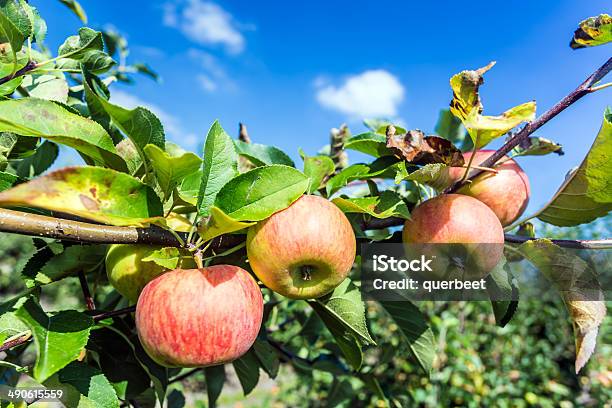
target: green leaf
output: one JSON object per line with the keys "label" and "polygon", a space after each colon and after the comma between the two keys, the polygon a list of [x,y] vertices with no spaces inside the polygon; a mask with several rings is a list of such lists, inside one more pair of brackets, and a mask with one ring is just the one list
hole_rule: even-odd
{"label": "green leaf", "polygon": [[509,267],[505,259],[502,259],[498,265],[486,276],[486,288],[490,298],[497,325],[501,327],[505,327],[507,323],[511,320],[518,307],[519,290],[516,282],[513,277]]}
{"label": "green leaf", "polygon": [[235,177],[238,173],[238,155],[232,139],[223,129],[219,123],[215,121],[208,132],[204,148],[203,159],[202,175],[197,205],[198,213],[202,216],[208,216],[218,194],[222,187]]}
{"label": "green leaf", "polygon": [[293,160],[285,153],[281,150],[275,147],[260,144],[248,143],[238,140],[233,140],[238,154],[247,158],[254,164],[258,166],[277,164],[280,164],[295,167]]}
{"label": "green leaf", "polygon": [[32,28],[31,41],[39,44],[43,42],[46,36],[47,32],[47,26],[45,21],[40,15],[36,7],[34,7],[27,3],[27,0],[19,0],[20,4],[27,16],[30,22]]}
{"label": "green leaf", "polygon": [[88,74],[84,72],[84,76],[88,79],[84,82],[84,87],[88,101],[88,105],[93,98],[112,120],[113,124],[119,128],[123,134],[127,136],[141,152],[147,144],[152,144],[162,149],[165,149],[165,137],[163,127],[158,118],[150,111],[143,107],[137,107],[131,110],[113,104],[100,95],[100,89],[92,80]]}
{"label": "green leaf", "polygon": [[402,335],[402,339],[406,342],[413,356],[417,361],[419,365],[427,375],[431,375],[436,349],[435,339],[432,331],[424,316],[421,312],[414,304],[409,301],[384,301],[379,303],[389,314],[399,327]]}
{"label": "green leaf", "polygon": [[367,132],[352,137],[347,140],[344,148],[357,151],[376,157],[392,155],[392,152],[386,147],[386,136],[372,132]]}
{"label": "green leaf", "polygon": [[377,177],[386,178],[394,178],[398,169],[398,165],[399,159],[393,156],[384,156],[377,159],[373,162],[369,164],[355,164],[347,167],[333,177],[327,182],[326,189],[327,195],[330,196],[352,181],[357,180],[364,180]]}
{"label": "green leaf", "polygon": [[254,389],[258,382],[260,377],[259,370],[259,362],[253,350],[252,349],[238,359],[233,361],[233,365],[237,376],[243,389],[244,395],[246,396]]}
{"label": "green leaf", "polygon": [[201,237],[205,242],[221,235],[239,231],[255,224],[255,222],[249,222],[239,221],[229,216],[220,209],[213,205],[210,210],[210,216],[198,225],[198,231]]}
{"label": "green leaf", "polygon": [[83,166],[85,167],[69,167],[52,172],[7,190],[0,193],[0,206],[26,206],[62,212],[111,225],[121,225],[144,226],[154,222],[162,222],[162,207],[158,197],[151,188],[131,176],[108,169]]}
{"label": "green leaf", "polygon": [[612,41],[612,17],[607,14],[601,14],[596,17],[590,17],[584,20],[579,24],[579,28],[574,33],[574,35],[570,43],[570,47],[573,49],[602,45]]}
{"label": "green leaf", "polygon": [[57,101],[62,103],[66,103],[68,98],[68,85],[63,75],[59,76],[51,75],[42,75],[38,76],[28,75],[23,78],[22,86],[28,91],[30,96],[38,98]]}
{"label": "green leaf", "polygon": [[50,101],[34,98],[24,98],[20,99],[0,101],[0,132],[12,132],[22,136],[37,137],[42,137],[57,143],[66,145],[73,148],[94,160],[96,164],[105,165],[118,171],[127,171],[127,167],[123,159],[117,154],[112,140],[108,134],[98,123],[71,112],[58,104]]}
{"label": "green leaf", "polygon": [[302,151],[300,153],[304,161],[304,167],[303,172],[310,180],[307,192],[310,194],[315,192],[322,188],[322,184],[326,177],[331,176],[335,170],[335,166],[332,160],[329,156],[320,155],[316,156],[306,156]]}
{"label": "green leaf", "polygon": [[216,402],[220,395],[226,380],[224,365],[219,365],[217,366],[207,367],[204,369],[206,385],[206,389],[208,398],[208,407],[213,408],[216,406]]}
{"label": "green leaf", "polygon": [[52,257],[38,270],[29,270],[21,275],[29,288],[35,284],[45,285],[75,274],[80,271],[87,271],[97,266],[103,261],[106,254],[106,246],[102,245],[74,245],[66,248],[63,252]]}
{"label": "green leaf", "polygon": [[48,169],[58,157],[59,151],[57,144],[49,141],[45,141],[36,149],[36,153],[33,155],[23,159],[15,165],[15,169],[18,176],[27,179],[39,175]]}
{"label": "green leaf", "polygon": [[152,251],[149,255],[141,259],[142,262],[154,262],[154,263],[170,270],[175,269],[181,259],[181,254],[178,248],[174,247],[167,247]]}
{"label": "green leaf", "polygon": [[590,150],[580,166],[569,174],[555,195],[550,201],[537,215],[540,220],[558,226],[573,226],[589,222],[606,215],[612,210],[612,162],[610,158],[612,154],[612,110],[607,108],[601,128]]}
{"label": "green leaf", "polygon": [[144,63],[137,63],[130,66],[137,72],[146,76],[147,76],[155,81],[159,82],[161,79],[158,73],[153,70],[150,66]]}
{"label": "green leaf", "polygon": [[383,135],[386,135],[386,131],[389,125],[393,125],[396,129],[396,133],[406,133],[406,129],[402,127],[398,126],[387,120],[381,119],[363,119],[363,124],[373,132]]}
{"label": "green leaf", "polygon": [[37,358],[33,371],[34,377],[38,382],[43,382],[55,373],[77,358],[87,343],[91,328],[94,324],[93,319],[85,314],[70,310],[48,315],[31,298],[17,310],[16,314],[31,330],[36,344]]}
{"label": "green leaf", "polygon": [[528,102],[507,110],[500,116],[482,116],[483,107],[480,99],[479,88],[483,81],[483,75],[496,63],[492,61],[489,65],[475,70],[467,70],[453,76],[450,81],[453,92],[453,99],[450,106],[450,111],[462,121],[470,136],[474,145],[478,148],[482,148],[491,141],[505,134],[510,130],[525,121],[534,120],[536,106],[535,102]]}
{"label": "green leaf", "polygon": [[8,189],[14,185],[19,179],[19,177],[9,173],[3,172],[0,171],[0,192],[1,192]]}
{"label": "green leaf", "polygon": [[71,363],[47,380],[44,384],[48,389],[59,389],[64,392],[60,400],[65,406],[79,408],[119,408],[120,402],[112,385],[101,371],[84,363],[75,361]]}
{"label": "green leaf", "polygon": [[0,96],[8,96],[12,95],[15,91],[21,84],[24,78],[20,76],[8,81],[3,84],[0,84]]}
{"label": "green leaf", "polygon": [[99,51],[103,51],[104,46],[101,32],[99,32],[87,27],[81,27],[79,31],[78,35],[68,37],[58,50],[58,57],[67,58],[78,60],[82,59],[90,50]]}
{"label": "green leaf", "polygon": [[14,312],[8,312],[0,315],[0,346],[8,339],[15,336],[20,337],[28,333],[30,328],[26,325],[16,316]]}
{"label": "green leaf", "polygon": [[268,375],[273,379],[277,376],[279,369],[280,365],[280,361],[279,357],[278,352],[268,341],[264,340],[258,338],[253,345],[253,349],[258,359],[261,366]]}
{"label": "green leaf", "polygon": [[441,163],[437,163],[433,164],[428,164],[409,174],[402,178],[405,180],[414,181],[434,187],[437,191],[441,191],[452,184],[453,181],[449,171],[450,167]]}
{"label": "green leaf", "polygon": [[532,121],[535,117],[536,103],[532,101],[517,106],[510,109],[498,116],[485,116],[480,114],[477,109],[473,109],[463,122],[471,138],[474,145],[479,149],[485,146],[497,138],[503,135],[523,122]]}
{"label": "green leaf", "polygon": [[379,196],[356,198],[347,198],[339,197],[332,200],[343,212],[350,213],[365,213],[377,218],[400,217],[408,219],[410,218],[409,210],[401,196],[394,192],[388,190],[382,192]]}
{"label": "green leaf", "polygon": [[439,114],[438,120],[434,129],[435,133],[440,136],[451,141],[455,145],[460,146],[463,151],[465,151],[473,149],[473,144],[461,122],[456,116],[451,113],[450,109],[442,109]]}
{"label": "green leaf", "polygon": [[512,150],[512,157],[532,155],[535,156],[546,155],[551,153],[555,153],[561,156],[564,154],[561,145],[547,139],[539,137],[529,137]]}
{"label": "green leaf", "polygon": [[187,203],[195,206],[197,204],[200,187],[202,179],[202,171],[201,169],[185,177],[177,188],[180,199]]}
{"label": "green leaf", "polygon": [[576,346],[576,353],[575,370],[577,374],[587,362],[594,351],[596,344],[598,331],[606,316],[606,305],[597,272],[593,270],[592,266],[578,255],[558,246],[546,239],[526,241],[518,249],[560,292],[572,321]]}
{"label": "green leaf", "polygon": [[32,26],[26,12],[16,0],[0,0],[0,43],[9,43],[15,60],[16,58],[16,53],[20,51],[24,42],[32,33]]}
{"label": "green leaf", "polygon": [[90,73],[98,75],[103,74],[115,65],[117,63],[106,52],[96,49],[92,49],[84,52],[78,59],[62,58],[57,61],[56,69],[73,70],[81,70],[81,65]]}
{"label": "green leaf", "polygon": [[164,193],[164,197],[168,197],[177,185],[188,175],[197,171],[202,161],[198,156],[190,152],[186,152],[178,156],[173,157],[157,146],[149,144],[144,147],[144,152],[148,157],[159,184]]}
{"label": "green leaf", "polygon": [[83,24],[87,24],[87,16],[84,10],[77,0],[59,0],[62,4],[66,5],[81,21]]}
{"label": "green leaf", "polygon": [[219,191],[215,200],[215,205],[229,216],[239,221],[257,221],[265,219],[274,213],[287,207],[299,198],[308,188],[309,180],[302,172],[291,167],[280,165],[272,165],[257,168],[245,173],[241,174],[230,181]]}

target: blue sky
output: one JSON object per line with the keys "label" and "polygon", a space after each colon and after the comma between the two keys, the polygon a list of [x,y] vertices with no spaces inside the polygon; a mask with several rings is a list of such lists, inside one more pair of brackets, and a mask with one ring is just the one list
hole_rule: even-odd
{"label": "blue sky", "polygon": [[[489,1],[456,2],[359,1],[257,2],[216,0],[120,1],[81,0],[93,28],[112,26],[128,37],[131,49],[130,61],[147,61],[163,78],[161,85],[140,76],[136,86],[112,86],[115,103],[146,105],[159,113],[170,139],[190,149],[199,149],[209,125],[217,118],[230,134],[236,134],[239,121],[246,123],[253,141],[278,146],[298,159],[298,146],[312,154],[328,141],[329,129],[346,121],[355,135],[363,130],[361,117],[388,116],[410,127],[432,132],[440,109],[448,106],[451,96],[448,78],[464,69],[476,69],[495,59],[498,64],[486,74],[481,93],[486,114],[495,115],[527,100],[536,100],[540,114],[573,89],[610,56],[612,45],[574,51],[567,45],[580,20],[606,11],[602,1],[549,1],[515,2]],[[541,129],[538,135],[563,143],[566,155],[520,158],[520,163],[530,176],[533,191],[529,211],[535,211],[553,194],[570,168],[580,163],[599,129],[605,107],[612,101],[610,89],[586,97]],[[82,24],[57,1],[31,0],[46,19],[49,27],[48,45],[55,48]]]}

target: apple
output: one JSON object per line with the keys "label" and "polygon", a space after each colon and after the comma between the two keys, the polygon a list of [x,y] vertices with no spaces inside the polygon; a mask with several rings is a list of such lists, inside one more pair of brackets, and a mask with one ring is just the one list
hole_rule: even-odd
{"label": "apple", "polygon": [[[428,200],[416,207],[411,214],[411,219],[405,222],[403,232],[403,243],[408,244],[434,244],[432,245],[406,245],[408,251],[418,249],[428,252],[434,252],[446,254],[459,253],[470,261],[465,264],[465,276],[481,278],[493,269],[499,262],[503,255],[504,233],[503,228],[495,213],[486,205],[480,201],[469,196],[458,194],[444,194]],[[452,245],[437,245],[439,244],[454,244]]]}
{"label": "apple", "polygon": [[136,306],[135,321],[140,342],[149,356],[160,365],[167,367],[203,367],[227,363],[238,358],[248,351],[255,341],[261,325],[263,316],[263,300],[261,292],[253,277],[244,269],[231,265],[216,265],[200,269],[175,269],[156,278],[147,284],[143,290]]}
{"label": "apple", "polygon": [[[151,261],[142,261],[142,259],[147,257],[157,250],[161,249],[161,246],[156,246],[129,244],[115,244],[110,246],[105,259],[107,276],[112,286],[123,296],[127,298],[130,302],[135,303],[144,286],[153,279],[169,270]],[[187,251],[183,251],[179,266],[186,268],[190,268],[197,267],[194,260]]]}
{"label": "apple", "polygon": [[[498,173],[484,172],[479,175],[470,183],[461,188],[456,192],[474,197],[488,205],[498,217],[504,227],[517,220],[527,207],[530,195],[530,186],[528,176],[514,160],[504,157],[501,164],[497,164],[494,168]],[[475,153],[473,164],[477,165],[481,163],[494,153],[494,150],[480,150]],[[452,167],[449,174],[453,180],[458,180],[464,176],[465,168]],[[466,164],[470,160],[473,152],[468,152],[464,154]]]}
{"label": "apple", "polygon": [[350,223],[342,211],[332,203],[322,197],[311,195],[304,195],[287,208],[274,214],[267,219],[249,228],[246,247],[249,262],[256,275],[267,287],[284,296],[295,299],[308,299],[320,297],[330,292],[342,282],[351,270],[355,258],[356,242],[353,230]]}

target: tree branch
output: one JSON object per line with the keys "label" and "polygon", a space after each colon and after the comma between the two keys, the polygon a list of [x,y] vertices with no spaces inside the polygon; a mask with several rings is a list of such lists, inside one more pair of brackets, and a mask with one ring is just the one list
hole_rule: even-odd
{"label": "tree branch", "polygon": [[32,334],[28,334],[24,335],[8,341],[0,345],[0,352],[2,352],[6,351],[10,349],[26,343],[27,342],[32,338]]}
{"label": "tree branch", "polygon": [[[560,247],[575,249],[612,249],[612,239],[590,240],[572,240],[554,239],[549,240]],[[505,234],[505,241],[511,243],[523,243],[532,240],[541,239],[539,238],[532,238],[524,236],[509,234]]]}
{"label": "tree branch", "polygon": [[95,310],[95,305],[90,291],[85,274],[83,271],[79,271],[78,274],[79,281],[82,289],[84,299],[88,310]]}
{"label": "tree branch", "polygon": [[10,75],[0,78],[0,85],[5,84],[5,83],[10,81],[15,78],[25,74],[30,71],[36,68],[37,68],[37,63],[33,61],[28,61],[28,63],[23,67],[11,75]]}
{"label": "tree branch", "polygon": [[[525,140],[538,129],[571,105],[589,93],[594,92],[592,86],[608,74],[612,69],[612,58],[611,58],[592,74],[579,86],[542,115],[530,122],[514,135],[498,150],[479,165],[481,167],[491,167],[520,143]],[[445,191],[451,193],[455,192],[475,177],[482,173],[482,169],[474,169],[468,179],[456,182]]]}
{"label": "tree branch", "polygon": [[111,311],[99,313],[92,316],[93,320],[96,322],[112,317],[119,316],[130,313],[135,312],[137,306],[133,305],[128,307]]}

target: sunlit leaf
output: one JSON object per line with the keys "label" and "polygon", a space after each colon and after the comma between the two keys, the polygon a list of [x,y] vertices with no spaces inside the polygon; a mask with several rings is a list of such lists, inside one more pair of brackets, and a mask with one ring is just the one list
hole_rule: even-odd
{"label": "sunlit leaf", "polygon": [[332,200],[343,212],[350,213],[365,213],[377,218],[399,217],[408,219],[410,216],[409,210],[402,198],[395,192],[387,190],[382,192],[379,196],[355,198],[349,198],[339,197]]}
{"label": "sunlit leaf", "polygon": [[206,241],[221,235],[238,231],[255,224],[255,222],[249,222],[239,221],[229,216],[220,209],[214,206],[210,210],[210,216],[203,220],[198,226],[198,231],[202,239]]}
{"label": "sunlit leaf", "polygon": [[32,26],[27,14],[21,5],[17,2],[13,0],[2,0],[0,3],[0,43],[9,43],[11,48],[12,54],[16,60],[16,53],[21,50],[23,43],[32,33]]}
{"label": "sunlit leaf", "polygon": [[601,14],[596,17],[590,17],[584,20],[579,24],[579,28],[574,33],[574,35],[570,43],[570,47],[574,49],[602,45],[612,41],[612,17],[607,14]]}
{"label": "sunlit leaf", "polygon": [[57,143],[66,145],[73,148],[92,159],[96,163],[107,166],[120,171],[126,171],[127,167],[124,161],[117,153],[111,138],[108,134],[98,123],[73,113],[61,106],[51,101],[33,98],[20,99],[0,101],[0,132],[12,132],[23,136],[42,137]]}
{"label": "sunlit leaf", "polygon": [[150,161],[159,184],[166,197],[186,176],[197,171],[201,164],[202,160],[196,155],[190,152],[186,152],[178,156],[172,156],[157,146],[149,144],[145,146],[144,151]]}
{"label": "sunlit leaf", "polygon": [[335,169],[335,165],[330,157],[322,155],[314,156],[306,156],[302,150],[300,153],[304,161],[304,167],[303,172],[310,180],[308,189],[308,193],[313,193],[322,188],[322,184],[325,179],[334,173]]}
{"label": "sunlit leaf", "polygon": [[80,19],[83,24],[87,24],[87,16],[84,10],[77,0],[59,0],[62,4],[66,5],[69,9],[73,11],[76,16]]}
{"label": "sunlit leaf", "polygon": [[557,192],[551,200],[537,216],[542,221],[559,226],[573,226],[589,222],[597,218],[607,215],[612,209],[612,112],[609,107],[604,114],[604,119],[600,130],[590,150],[580,166],[569,174]]}
{"label": "sunlit leaf", "polygon": [[63,103],[66,103],[68,99],[68,85],[63,75],[62,76],[48,75],[32,76],[34,75],[28,75],[23,78],[22,86],[28,91],[30,96],[38,98],[56,101]]}
{"label": "sunlit leaf", "polygon": [[63,311],[56,314],[48,315],[33,300],[28,300],[17,310],[16,314],[31,330],[36,344],[37,356],[33,371],[34,377],[38,382],[42,382],[77,358],[87,343],[90,330],[94,323],[92,318],[76,311]]}
{"label": "sunlit leaf", "polygon": [[518,156],[522,156],[533,155],[537,156],[542,155],[546,155],[551,153],[555,153],[560,156],[564,155],[561,145],[547,139],[539,137],[528,137],[519,143],[519,145],[513,149],[512,153],[513,157]]}
{"label": "sunlit leaf", "polygon": [[293,160],[285,153],[276,147],[253,143],[246,143],[239,140],[233,140],[238,154],[247,158],[253,163],[258,166],[277,164],[280,164],[295,167]]}
{"label": "sunlit leaf", "polygon": [[443,190],[452,184],[453,180],[450,175],[449,166],[439,163],[434,164],[428,164],[406,175],[401,179],[404,180],[415,181],[419,183],[428,185],[434,188],[438,191],[442,191]]}
{"label": "sunlit leaf", "polygon": [[153,222],[163,222],[162,213],[162,207],[158,197],[152,189],[138,180],[126,174],[103,168],[83,166],[85,167],[68,167],[44,175],[0,193],[0,206],[27,206],[57,211],[112,225],[122,225],[145,226]]}
{"label": "sunlit leaf", "polygon": [[82,59],[90,51],[103,51],[103,43],[102,34],[99,32],[87,27],[83,27],[79,29],[79,33],[80,34],[68,37],[58,50],[58,57],[67,58],[78,60]]}

